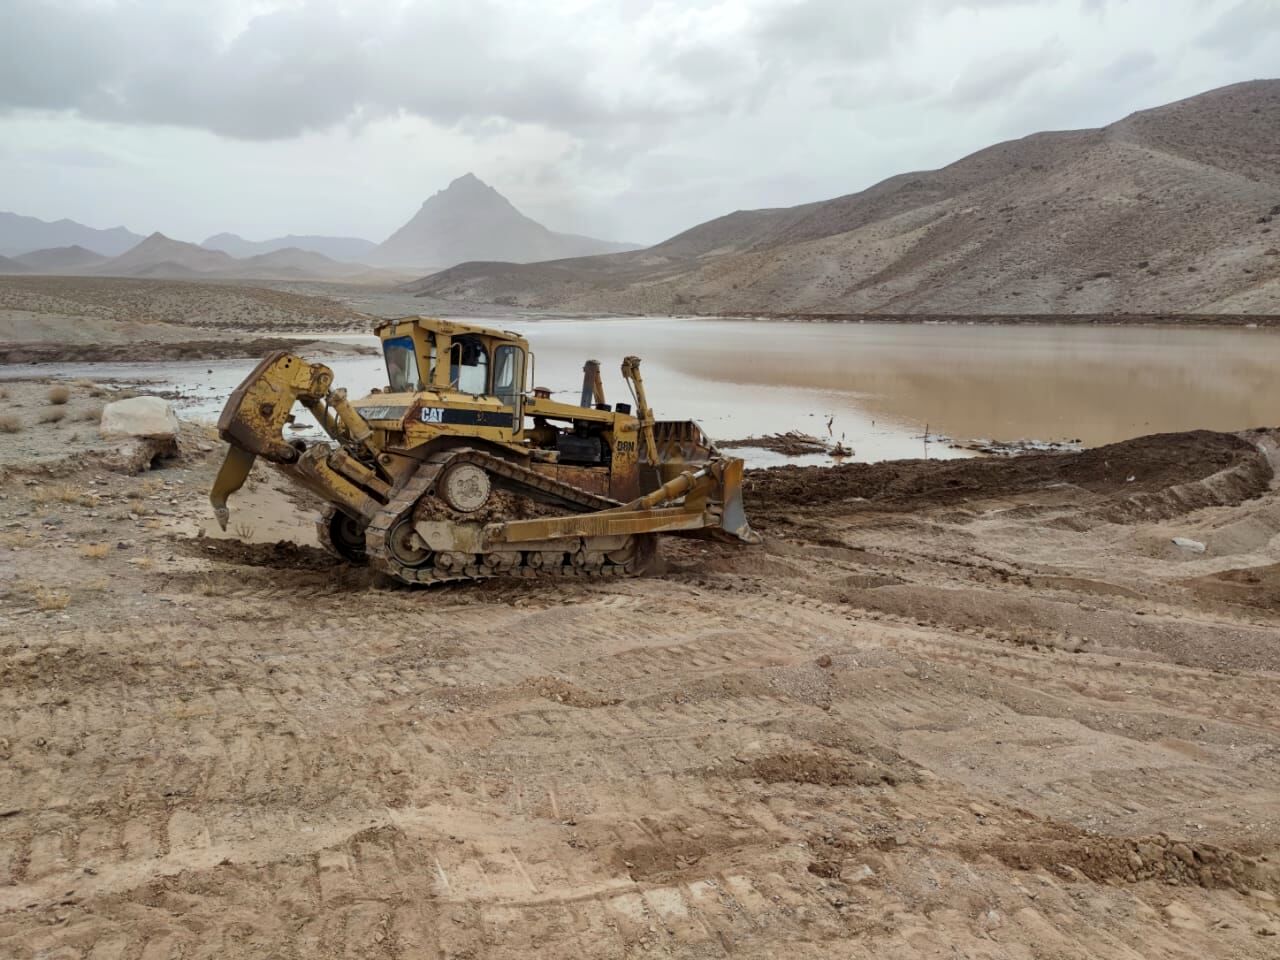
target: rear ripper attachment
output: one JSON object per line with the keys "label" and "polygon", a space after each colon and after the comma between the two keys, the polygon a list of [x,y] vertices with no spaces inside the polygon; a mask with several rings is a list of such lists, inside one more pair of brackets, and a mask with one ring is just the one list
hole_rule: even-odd
{"label": "rear ripper attachment", "polygon": [[[368,564],[406,583],[434,583],[502,576],[618,577],[643,571],[654,554],[657,534],[712,537],[751,544],[761,542],[747,521],[741,494],[742,460],[722,456],[695,421],[655,421],[647,402],[637,357],[627,357],[621,368],[636,404],[607,405],[596,360],[585,363],[581,404],[561,404],[532,384],[533,356],[517,334],[424,317],[408,317],[380,324],[389,386],[352,403],[333,383],[332,370],[281,351],[267,356],[231,395],[217,425],[230,449],[209,495],[219,522],[226,529],[229,496],[241,487],[259,455],[326,502],[317,533],[328,549],[351,562]],[[330,438],[329,442],[286,441],[281,434],[300,403]]]}

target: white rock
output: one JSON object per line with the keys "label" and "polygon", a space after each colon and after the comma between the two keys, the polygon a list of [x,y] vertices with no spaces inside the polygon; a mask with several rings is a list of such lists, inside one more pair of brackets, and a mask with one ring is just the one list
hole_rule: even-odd
{"label": "white rock", "polygon": [[1206,550],[1206,545],[1202,542],[1187,538],[1181,537],[1173,537],[1172,541],[1174,545],[1182,549],[1197,553],[1204,553]]}
{"label": "white rock", "polygon": [[135,437],[159,439],[175,439],[179,429],[179,423],[169,402],[159,397],[141,396],[109,403],[104,407],[99,432],[104,437]]}

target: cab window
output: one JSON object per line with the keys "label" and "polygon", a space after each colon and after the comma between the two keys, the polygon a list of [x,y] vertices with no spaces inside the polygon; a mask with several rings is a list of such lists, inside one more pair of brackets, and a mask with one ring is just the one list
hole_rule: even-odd
{"label": "cab window", "polygon": [[519,347],[508,345],[498,346],[495,352],[493,393],[506,405],[514,406],[516,397],[521,393],[522,383],[522,364],[523,352]]}
{"label": "cab window", "polygon": [[384,353],[388,376],[388,383],[392,392],[417,392],[420,388],[420,380],[418,364],[412,337],[405,336],[391,339],[384,342]]}
{"label": "cab window", "polygon": [[451,366],[451,380],[459,391],[472,394],[485,394],[488,390],[488,354],[482,342],[477,337],[466,336],[453,339]]}

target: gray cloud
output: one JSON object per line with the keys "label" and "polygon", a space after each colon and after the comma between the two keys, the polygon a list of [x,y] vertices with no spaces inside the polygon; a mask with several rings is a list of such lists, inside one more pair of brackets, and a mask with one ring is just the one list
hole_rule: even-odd
{"label": "gray cloud", "polygon": [[1239,54],[1267,42],[1274,43],[1276,35],[1280,35],[1280,4],[1275,0],[1243,0],[1221,14],[1211,28],[1203,33],[1197,41],[1201,46],[1229,53]]}
{"label": "gray cloud", "polygon": [[[617,122],[653,121],[719,109],[725,104],[720,91],[689,83],[690,97],[655,97],[652,92],[609,94],[592,83],[590,77],[602,54],[569,36],[559,37],[553,58],[532,47],[511,10],[489,0],[473,0],[464,6],[440,3],[358,5],[348,10],[327,2],[304,3],[255,16],[225,44],[218,39],[222,8],[216,3],[181,7],[130,0],[112,5],[61,0],[8,0],[0,14],[0,32],[12,41],[0,63],[0,107],[72,110],[90,118],[132,123],[190,126],[241,139],[281,139],[348,121],[407,112],[450,126],[467,119],[495,117],[573,129]],[[680,71],[692,80],[687,64]]]}
{"label": "gray cloud", "polygon": [[947,98],[949,102],[961,106],[972,106],[992,100],[1014,97],[1024,83],[1034,76],[1062,64],[1066,58],[1066,48],[1057,41],[1045,44],[1041,49],[1006,53],[973,64],[959,77]]}
{"label": "gray cloud", "polygon": [[135,224],[197,238],[226,228],[252,234],[331,231],[385,236],[428,194],[470,168],[553,227],[651,241],[731,209],[797,203],[854,191],[900,171],[944,164],[992,142],[1042,129],[1105,124],[1135,110],[1271,71],[1277,29],[1276,0],[710,0],[57,0],[0,0],[0,209]]}

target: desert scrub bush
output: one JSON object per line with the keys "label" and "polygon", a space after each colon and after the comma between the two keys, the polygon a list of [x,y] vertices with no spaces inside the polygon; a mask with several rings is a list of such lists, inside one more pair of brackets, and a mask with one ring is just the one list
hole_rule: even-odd
{"label": "desert scrub bush", "polygon": [[75,419],[84,422],[98,421],[102,418],[103,406],[99,404],[95,404],[81,410],[74,418]]}
{"label": "desert scrub bush", "polygon": [[21,529],[0,531],[0,546],[16,549],[32,545],[40,540],[40,535],[30,531]]}
{"label": "desert scrub bush", "polygon": [[53,485],[43,485],[33,488],[29,498],[36,504],[49,504],[55,502],[85,506],[95,505],[96,500],[91,496],[68,483]]}
{"label": "desert scrub bush", "polygon": [[0,415],[0,433],[6,433],[11,434],[20,432],[22,428],[21,422],[17,416],[12,414]]}
{"label": "desert scrub bush", "polygon": [[59,407],[53,407],[46,410],[40,414],[39,419],[40,423],[56,423],[65,419],[67,415],[66,409]]}
{"label": "desert scrub bush", "polygon": [[70,604],[70,596],[67,591],[55,588],[36,582],[28,582],[21,585],[28,597],[40,611],[48,611],[65,609]]}
{"label": "desert scrub bush", "polygon": [[69,388],[64,385],[57,385],[49,389],[47,397],[49,403],[56,406],[63,405],[69,401],[71,393]]}
{"label": "desert scrub bush", "polygon": [[109,555],[111,549],[109,544],[103,543],[90,543],[81,545],[78,550],[79,554],[88,559],[102,559]]}

